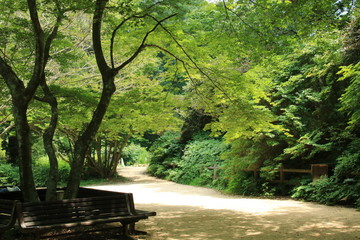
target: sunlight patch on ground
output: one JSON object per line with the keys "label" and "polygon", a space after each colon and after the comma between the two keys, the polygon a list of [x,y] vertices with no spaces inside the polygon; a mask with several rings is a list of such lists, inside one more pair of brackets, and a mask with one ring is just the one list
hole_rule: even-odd
{"label": "sunlight patch on ground", "polygon": [[[360,225],[358,226],[354,226],[353,229],[349,229],[349,227],[342,222],[335,221],[331,221],[329,222],[323,222],[306,224],[296,229],[298,231],[308,231],[311,229],[329,229],[333,230],[335,229],[338,231],[336,232],[341,232],[346,233],[350,231],[359,232],[360,234]],[[360,239],[360,235],[359,233],[359,237]]]}
{"label": "sunlight patch on ground", "polygon": [[157,204],[173,206],[188,206],[201,207],[206,209],[227,210],[241,211],[247,213],[264,215],[265,214],[274,214],[273,211],[277,212],[278,215],[282,211],[287,212],[289,208],[296,209],[301,206],[303,210],[306,208],[303,203],[289,200],[278,201],[263,199],[241,199],[221,198],[206,196],[202,196],[187,194],[181,194],[174,192],[160,192],[160,189],[153,187],[148,187],[151,185],[143,184],[135,184],[131,185],[115,185],[97,186],[99,189],[123,192],[133,192],[135,203],[142,204]]}

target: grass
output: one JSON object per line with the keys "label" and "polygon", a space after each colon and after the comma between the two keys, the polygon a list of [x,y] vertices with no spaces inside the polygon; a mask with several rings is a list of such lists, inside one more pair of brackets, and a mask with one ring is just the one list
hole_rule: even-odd
{"label": "grass", "polygon": [[127,178],[120,176],[115,176],[117,177],[104,179],[100,178],[90,179],[82,180],[80,186],[86,186],[103,185],[110,185],[115,184],[128,182],[129,181]]}

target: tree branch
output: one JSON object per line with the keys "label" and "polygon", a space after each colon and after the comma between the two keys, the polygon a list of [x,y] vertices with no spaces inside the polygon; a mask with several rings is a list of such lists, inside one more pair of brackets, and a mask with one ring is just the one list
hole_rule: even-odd
{"label": "tree branch", "polygon": [[17,94],[15,93],[17,92],[22,91],[26,88],[25,87],[23,83],[18,77],[11,67],[12,66],[8,65],[6,61],[0,56],[0,73],[2,76],[10,91],[11,95]]}
{"label": "tree branch", "polygon": [[[236,16],[241,22],[247,26],[253,31],[261,38],[264,40],[265,40],[264,35],[258,30],[249,24],[241,18],[239,14],[236,13],[225,4],[227,3],[223,0],[223,5],[226,12],[226,15],[230,23],[232,29],[236,35],[237,35],[235,27],[234,27],[232,23],[229,15],[228,12],[230,12]],[[240,39],[240,37],[237,36],[238,39],[239,41]]]}
{"label": "tree branch", "polygon": [[107,4],[108,0],[97,0],[96,2],[94,15],[93,20],[92,35],[94,51],[97,64],[100,71],[103,76],[107,75],[107,73],[110,69],[105,59],[102,47],[101,38],[101,28],[103,16],[106,4]]}
{"label": "tree branch", "polygon": [[[162,25],[162,21],[163,22],[175,16],[177,14],[173,14],[169,16],[159,21],[160,20],[156,20],[157,22],[157,23],[151,30],[147,32],[143,38],[141,43],[137,50],[136,50],[132,56],[116,68],[114,69],[116,73],[118,72],[135,59],[142,50],[144,49],[145,43],[150,34],[155,31],[158,27]],[[148,15],[146,16],[148,16],[154,19],[152,16]]]}
{"label": "tree branch", "polygon": [[[195,78],[194,80],[190,73],[188,69],[188,67],[189,65],[183,60],[178,57],[174,54],[168,50],[160,46],[153,44],[145,44],[144,48],[145,47],[152,47],[160,49],[162,51],[163,51],[182,63],[184,69],[191,83],[193,84],[196,94],[203,97],[209,99],[207,100],[211,100],[202,94],[197,87],[198,83],[196,83]],[[207,102],[204,101],[205,104],[208,105]]]}
{"label": "tree branch", "polygon": [[2,139],[5,134],[15,127],[15,123],[13,123],[11,124],[4,129],[0,134],[0,138]]}
{"label": "tree branch", "polygon": [[219,83],[218,83],[212,78],[201,68],[198,65],[187,52],[185,49],[175,37],[167,28],[162,25],[162,22],[160,22],[155,18],[151,16],[153,20],[154,20],[158,22],[158,23],[165,32],[169,34],[169,35],[173,40],[176,44],[195,67],[195,68],[209,80],[210,80],[213,85],[218,89],[230,100],[231,100],[230,96],[228,95],[224,89],[222,89],[222,88]]}
{"label": "tree branch", "polygon": [[113,51],[114,42],[117,31],[128,21],[131,19],[136,18],[144,18],[148,15],[144,15],[142,16],[132,16],[123,20],[113,31],[112,33],[110,45],[110,51],[111,65],[114,70],[115,68],[115,67]]}
{"label": "tree branch", "polygon": [[25,90],[25,97],[27,101],[30,101],[34,93],[39,85],[39,82],[43,74],[44,68],[44,33],[40,23],[36,4],[36,0],[27,0],[28,4],[28,7],[32,24],[34,31],[36,45],[35,50],[35,62],[32,77],[26,89]]}

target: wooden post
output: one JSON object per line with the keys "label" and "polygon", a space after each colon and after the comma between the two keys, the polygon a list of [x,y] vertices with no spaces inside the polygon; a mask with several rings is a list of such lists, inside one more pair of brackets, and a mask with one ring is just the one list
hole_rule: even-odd
{"label": "wooden post", "polygon": [[260,169],[255,169],[253,170],[254,174],[254,178],[257,179],[259,178]]}
{"label": "wooden post", "polygon": [[214,170],[213,176],[213,180],[217,179],[218,178],[217,173],[217,169],[220,169],[218,165],[216,164],[212,167],[207,167],[207,169]]}
{"label": "wooden post", "polygon": [[283,164],[281,164],[279,169],[280,175],[280,182],[283,183],[285,179],[284,168]]}
{"label": "wooden post", "polygon": [[328,175],[329,169],[328,164],[312,164],[311,167],[311,173],[313,181],[319,180],[321,176]]}
{"label": "wooden post", "polygon": [[216,163],[214,166],[214,171],[213,180],[216,180],[218,178],[217,173],[217,169],[219,169],[218,165]]}

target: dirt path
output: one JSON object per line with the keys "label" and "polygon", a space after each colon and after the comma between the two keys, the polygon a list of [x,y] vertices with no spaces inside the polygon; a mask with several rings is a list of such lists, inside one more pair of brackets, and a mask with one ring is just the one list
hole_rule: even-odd
{"label": "dirt path", "polygon": [[118,185],[97,186],[96,188],[115,191],[132,192],[134,196],[136,207],[140,209],[156,211],[158,215],[145,221],[140,221],[137,225],[137,229],[149,231],[149,235],[137,239],[156,240],[204,240],[212,239],[223,240],[246,239],[277,240],[309,240],[313,239],[332,240],[360,240],[360,212],[353,209],[326,206],[289,200],[274,200],[241,198],[222,195],[218,192],[210,189],[182,185],[150,177],[145,175],[146,168],[124,168],[119,171],[121,175],[130,178],[131,182]]}

